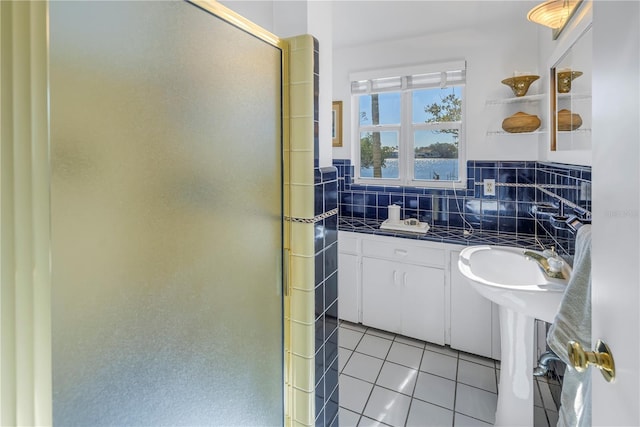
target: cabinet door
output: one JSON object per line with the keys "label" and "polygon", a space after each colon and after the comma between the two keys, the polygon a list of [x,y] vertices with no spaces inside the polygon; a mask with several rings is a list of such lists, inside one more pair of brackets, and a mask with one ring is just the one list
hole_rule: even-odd
{"label": "cabinet door", "polygon": [[451,252],[451,347],[460,350],[487,357],[493,357],[492,348],[493,339],[492,334],[492,305],[491,301],[483,297],[473,289],[459,270],[458,265],[459,252]]}
{"label": "cabinet door", "polygon": [[360,309],[358,283],[359,273],[358,256],[353,254],[339,253],[338,260],[339,267],[338,270],[338,293],[339,303],[338,307],[339,313],[339,318],[345,320],[356,323],[360,322],[359,313]]}
{"label": "cabinet door", "polygon": [[401,334],[444,346],[445,332],[445,287],[444,270],[435,268],[406,264],[403,268],[401,280],[401,315],[402,325]]}
{"label": "cabinet door", "polygon": [[401,333],[401,316],[402,310],[400,294],[400,283],[403,273],[401,264],[384,260],[363,257],[362,262],[362,323],[366,325],[396,333]]}

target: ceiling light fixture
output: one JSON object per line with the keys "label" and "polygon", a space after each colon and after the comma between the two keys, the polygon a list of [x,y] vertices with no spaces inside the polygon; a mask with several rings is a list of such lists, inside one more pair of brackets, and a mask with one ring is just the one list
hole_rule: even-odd
{"label": "ceiling light fixture", "polygon": [[570,17],[573,10],[579,1],[577,0],[549,0],[535,7],[528,12],[527,19],[530,21],[545,26],[549,27],[555,30],[563,27]]}

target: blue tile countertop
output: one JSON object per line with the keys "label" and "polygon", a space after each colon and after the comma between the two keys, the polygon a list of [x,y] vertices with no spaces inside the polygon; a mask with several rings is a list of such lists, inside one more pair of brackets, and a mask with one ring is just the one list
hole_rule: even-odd
{"label": "blue tile countertop", "polygon": [[472,234],[465,236],[463,228],[457,227],[432,226],[426,234],[418,234],[398,232],[383,230],[379,228],[382,221],[372,219],[350,218],[341,218],[339,220],[338,229],[341,231],[353,232],[376,235],[429,241],[467,246],[476,245],[497,245],[539,250],[541,246],[536,239],[535,235],[510,233],[490,231],[484,231],[474,230]]}

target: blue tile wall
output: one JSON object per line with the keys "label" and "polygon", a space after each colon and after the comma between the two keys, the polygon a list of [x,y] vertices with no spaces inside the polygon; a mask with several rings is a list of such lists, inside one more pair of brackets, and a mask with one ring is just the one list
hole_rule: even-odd
{"label": "blue tile wall", "polygon": [[[555,163],[538,162],[536,170],[536,203],[540,206],[549,205],[553,214],[562,213],[566,216],[572,215],[583,216],[590,214],[592,204],[591,197],[591,168],[586,166],[579,166]],[[535,215],[539,239],[542,245],[546,247],[554,246],[563,255],[573,255],[574,251],[575,235],[567,230],[558,229],[551,226],[550,214],[538,211]]]}
{"label": "blue tile wall", "polygon": [[336,211],[338,206],[338,189],[337,170],[334,166],[314,169],[316,218],[315,223],[315,330],[316,426],[329,426],[337,423],[338,403],[338,282],[337,278],[338,262],[337,236],[338,222],[338,215]]}
{"label": "blue tile wall", "polygon": [[[360,185],[353,182],[354,168],[349,159],[335,159],[334,164],[338,172],[339,212],[342,218],[360,218],[383,221],[387,218],[387,205],[392,204],[401,205],[401,218],[413,217],[437,227],[472,227],[476,230],[535,236],[540,245],[545,247],[554,246],[562,254],[569,255],[573,253],[574,236],[566,230],[557,230],[551,227],[548,216],[538,214],[537,204],[549,205],[549,210],[564,208],[566,214],[576,213],[572,205],[585,211],[591,211],[590,189],[591,181],[591,171],[589,167],[529,161],[467,161],[467,189],[435,189],[373,185]],[[496,179],[496,196],[484,196],[482,183],[484,179]]]}
{"label": "blue tile wall", "polygon": [[336,167],[319,167],[319,128],[318,124],[319,76],[319,41],[314,38],[314,201],[315,287],[315,388],[315,426],[338,426],[338,400],[339,396],[338,377],[338,282],[337,278],[338,260],[337,238],[338,222],[338,171]]}

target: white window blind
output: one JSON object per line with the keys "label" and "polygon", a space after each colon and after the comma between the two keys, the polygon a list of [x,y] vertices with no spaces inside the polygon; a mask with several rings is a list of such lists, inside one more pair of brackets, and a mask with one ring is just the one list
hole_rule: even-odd
{"label": "white window blind", "polygon": [[457,62],[408,67],[402,70],[395,69],[389,70],[355,73],[351,75],[351,93],[355,95],[393,91],[433,88],[442,88],[453,85],[461,85],[465,83],[466,79],[466,61]]}

